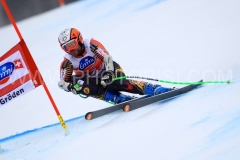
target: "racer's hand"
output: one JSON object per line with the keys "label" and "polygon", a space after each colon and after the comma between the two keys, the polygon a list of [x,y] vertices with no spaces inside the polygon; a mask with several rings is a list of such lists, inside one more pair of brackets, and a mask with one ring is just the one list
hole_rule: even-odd
{"label": "racer's hand", "polygon": [[110,84],[111,84],[115,77],[113,72],[111,71],[105,71],[103,74],[102,78],[101,76],[101,86],[102,84],[104,88],[105,87]]}

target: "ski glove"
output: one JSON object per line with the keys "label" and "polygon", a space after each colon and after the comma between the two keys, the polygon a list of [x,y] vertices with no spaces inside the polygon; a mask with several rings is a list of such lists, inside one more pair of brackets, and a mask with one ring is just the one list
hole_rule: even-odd
{"label": "ski glove", "polygon": [[101,77],[101,84],[104,88],[105,87],[110,84],[111,84],[115,77],[113,72],[111,71],[106,71],[102,74],[104,75]]}
{"label": "ski glove", "polygon": [[81,88],[82,90],[82,86],[79,84],[78,83],[74,85],[71,83],[65,82],[64,80],[60,80],[58,83],[58,86],[62,89],[68,92],[71,92],[76,95],[79,94],[80,94]]}

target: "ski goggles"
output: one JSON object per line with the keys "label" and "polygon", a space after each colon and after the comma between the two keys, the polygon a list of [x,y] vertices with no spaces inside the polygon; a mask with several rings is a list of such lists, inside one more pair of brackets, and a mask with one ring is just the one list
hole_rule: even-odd
{"label": "ski goggles", "polygon": [[62,49],[67,52],[71,52],[69,51],[76,49],[78,45],[78,41],[76,37],[75,39],[73,39],[61,45]]}

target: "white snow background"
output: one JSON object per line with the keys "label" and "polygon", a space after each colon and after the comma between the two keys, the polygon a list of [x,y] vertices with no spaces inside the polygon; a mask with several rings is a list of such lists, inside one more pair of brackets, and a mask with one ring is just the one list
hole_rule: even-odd
{"label": "white snow background", "polygon": [[[55,159],[64,160],[116,160],[145,159],[151,160],[162,159],[200,159],[240,159],[240,54],[240,0],[123,0],[119,1],[103,0],[86,0],[76,2],[27,19],[17,23],[20,30],[32,55],[42,74],[63,118],[66,122],[70,134],[65,136],[54,110],[42,86],[5,105],[0,108],[0,132],[1,160],[51,160]],[[102,42],[112,56],[123,68],[127,75],[141,76],[176,81],[196,81],[202,79],[206,81],[217,81],[232,80],[232,84],[217,84],[205,85],[186,94],[170,100],[153,104],[128,113],[120,111],[87,122],[84,118],[85,113],[110,106],[110,104],[92,98],[84,99],[59,89],[57,85],[59,78],[59,66],[63,58],[64,53],[59,46],[57,38],[62,29],[73,27],[80,29],[84,38],[94,38]],[[1,56],[19,41],[14,28],[10,25],[0,28],[0,50]],[[175,85],[159,83],[164,86],[172,87]],[[182,87],[180,84],[175,87]]]}

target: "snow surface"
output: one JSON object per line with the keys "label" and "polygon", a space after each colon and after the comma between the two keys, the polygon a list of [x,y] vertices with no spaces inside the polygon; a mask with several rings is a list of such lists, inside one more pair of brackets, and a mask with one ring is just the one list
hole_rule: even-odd
{"label": "snow surface", "polygon": [[[38,88],[0,108],[0,132],[1,160],[41,160],[64,159],[77,160],[82,159],[99,160],[162,159],[240,159],[240,64],[239,60],[240,46],[240,19],[240,0],[201,0],[197,1],[187,0],[124,0],[119,1],[101,0],[88,0],[86,1],[79,1],[27,19],[17,23],[33,57],[41,72],[63,118],[66,122],[70,134],[66,137],[57,117],[42,87]],[[118,111],[91,121],[86,121],[83,117],[87,111],[97,110],[111,105],[92,98],[82,99],[72,94],[61,91],[57,86],[59,74],[59,66],[64,54],[57,42],[57,37],[62,30],[69,27],[79,28],[85,38],[94,38],[102,42],[113,57],[123,68],[128,75],[141,76],[176,81],[196,81],[200,79],[215,81],[230,80],[234,83],[226,86],[222,84],[214,85],[205,85],[186,94],[168,101],[156,103],[128,113]],[[0,51],[2,55],[15,45],[19,40],[12,26],[0,27],[1,43]],[[174,86],[169,84],[162,83],[163,86]]]}

